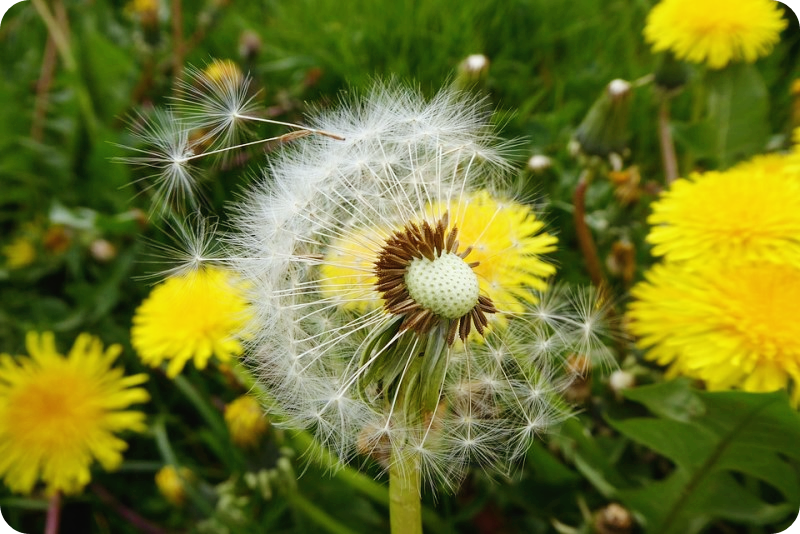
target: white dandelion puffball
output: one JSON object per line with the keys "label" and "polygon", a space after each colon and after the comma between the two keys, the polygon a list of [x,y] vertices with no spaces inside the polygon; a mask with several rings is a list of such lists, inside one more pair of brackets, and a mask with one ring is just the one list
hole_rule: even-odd
{"label": "white dandelion puffball", "polygon": [[255,318],[247,334],[250,361],[260,381],[290,426],[309,429],[344,461],[370,458],[385,466],[411,457],[429,483],[456,484],[471,463],[504,471],[526,451],[532,439],[569,413],[559,394],[573,378],[563,361],[571,354],[602,355],[605,350],[598,337],[603,309],[589,293],[547,288],[555,269],[544,257],[557,243],[528,205],[514,199],[509,183],[508,144],[500,143],[488,121],[490,113],[483,102],[448,89],[427,101],[417,91],[394,84],[378,84],[362,99],[350,99],[338,109],[322,111],[310,126],[345,138],[311,135],[296,140],[271,160],[264,177],[235,208],[229,263],[250,286]]}

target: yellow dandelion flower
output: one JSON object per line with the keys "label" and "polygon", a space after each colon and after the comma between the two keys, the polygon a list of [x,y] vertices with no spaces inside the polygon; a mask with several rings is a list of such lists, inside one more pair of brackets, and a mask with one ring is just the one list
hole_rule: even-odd
{"label": "yellow dandelion flower", "polygon": [[228,404],[225,408],[224,418],[230,433],[231,438],[234,443],[243,447],[251,447],[257,444],[259,439],[266,431],[268,427],[268,422],[258,401],[252,395],[243,395]]}
{"label": "yellow dandelion flower", "polygon": [[166,465],[157,472],[155,476],[155,483],[160,493],[172,504],[179,507],[185,503],[186,495],[185,484],[194,478],[194,474],[188,468],[182,467],[178,469],[171,465]]}
{"label": "yellow dandelion flower", "polygon": [[135,312],[131,334],[131,343],[145,364],[155,367],[165,361],[169,361],[166,372],[171,379],[178,375],[189,360],[193,360],[197,369],[204,369],[213,353],[222,362],[241,354],[243,349],[239,336],[251,316],[242,283],[231,272],[215,267],[205,267],[182,275],[171,277],[153,289],[148,297]]}
{"label": "yellow dandelion flower", "polygon": [[711,69],[721,69],[733,61],[754,62],[757,58],[767,55],[779,40],[780,33],[786,26],[779,3],[772,0],[661,0],[649,13],[644,31],[645,40],[651,44],[655,52],[669,50],[679,59],[697,63],[706,63]]}
{"label": "yellow dandelion flower", "polygon": [[20,236],[2,248],[3,253],[6,257],[6,265],[11,269],[18,269],[30,265],[36,259],[36,249],[29,239],[23,236]]}
{"label": "yellow dandelion flower", "polygon": [[96,459],[106,471],[116,469],[122,460],[121,453],[128,445],[114,434],[126,430],[142,431],[146,429],[143,412],[123,409],[133,404],[147,401],[149,397],[145,389],[137,387],[148,379],[144,373],[125,377],[121,368],[111,368],[122,349],[120,345],[111,345],[104,351],[100,340],[87,334],[80,334],[66,358],[58,353],[52,333],[39,334],[30,332],[25,340],[29,357],[13,358],[6,354],[0,356],[0,474],[11,491],[29,495],[39,479],[45,484],[47,493],[61,492],[68,494],[79,493],[90,480],[90,464]]}
{"label": "yellow dandelion flower", "polygon": [[[486,190],[465,196],[460,202],[432,206],[427,210],[429,216],[448,211],[451,215],[448,229],[457,228],[460,242],[472,245],[468,261],[479,263],[474,269],[481,292],[486,294],[503,311],[518,313],[523,310],[523,302],[537,303],[535,291],[547,290],[547,278],[555,274],[555,267],[541,259],[542,255],[556,250],[557,237],[542,232],[545,224],[536,218],[531,207],[515,201],[494,199]],[[375,265],[382,244],[391,232],[377,226],[333,243],[326,261],[321,268],[322,288],[327,298],[336,300],[339,294],[347,295],[347,299],[339,302],[344,308],[362,312],[379,307],[382,299],[376,289]],[[355,296],[352,288],[363,288],[363,294]]]}
{"label": "yellow dandelion flower", "polygon": [[800,325],[797,320],[800,298],[800,266],[780,265],[762,261],[743,263],[696,262],[690,265],[670,263],[654,266],[647,275],[632,291],[633,301],[628,311],[631,332],[638,337],[638,346],[648,350],[647,358],[670,367],[670,375],[683,375],[704,380],[711,390],[738,388],[748,391],[771,391],[787,387],[790,379],[794,382],[793,398],[796,404],[800,399]]}
{"label": "yellow dandelion flower", "polygon": [[646,240],[654,245],[652,253],[656,256],[664,256],[668,261],[723,259],[740,257],[746,260],[782,261],[800,265],[800,181],[788,179],[783,173],[768,172],[751,164],[750,168],[736,169],[720,172],[695,173],[688,179],[678,179],[652,206],[652,213],[647,220],[653,227]]}
{"label": "yellow dandelion flower", "polygon": [[231,60],[227,59],[223,60],[218,59],[214,59],[206,67],[203,71],[204,76],[213,84],[229,84],[232,86],[239,86],[244,79],[244,75],[238,65]]}

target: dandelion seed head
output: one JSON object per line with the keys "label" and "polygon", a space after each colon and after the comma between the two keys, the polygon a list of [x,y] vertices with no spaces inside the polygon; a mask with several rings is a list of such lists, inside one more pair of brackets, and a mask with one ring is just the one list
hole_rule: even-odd
{"label": "dandelion seed head", "polygon": [[[555,269],[544,256],[555,249],[556,238],[547,233],[531,207],[515,199],[509,185],[508,145],[501,142],[487,122],[489,114],[484,102],[448,89],[427,101],[418,92],[398,84],[378,83],[365,97],[344,101],[340,107],[320,112],[310,121],[313,128],[335,133],[338,138],[308,135],[273,157],[265,177],[246,192],[236,208],[226,244],[233,256],[226,261],[248,285],[254,312],[246,331],[250,360],[265,388],[278,402],[289,426],[308,428],[345,461],[362,454],[384,466],[414,454],[427,481],[453,488],[471,462],[502,471],[534,437],[530,421],[559,420],[562,365],[550,363],[589,343],[596,321],[588,322],[570,298],[544,297]],[[557,339],[535,359],[528,353],[542,336]],[[536,315],[537,304],[549,310],[546,322]]]}

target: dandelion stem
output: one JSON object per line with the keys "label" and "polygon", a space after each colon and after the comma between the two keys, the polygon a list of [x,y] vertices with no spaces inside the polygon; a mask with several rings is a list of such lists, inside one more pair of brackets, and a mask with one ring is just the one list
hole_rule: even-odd
{"label": "dandelion stem", "polygon": [[297,509],[303,512],[304,515],[309,518],[326,531],[332,534],[355,534],[355,532],[331,516],[326,512],[315,505],[310,501],[298,493],[294,493],[290,497],[291,504]]}
{"label": "dandelion stem", "polygon": [[593,285],[598,288],[603,288],[606,284],[596,247],[590,230],[586,222],[585,201],[586,191],[591,180],[593,171],[587,168],[582,172],[573,195],[574,215],[574,222],[576,230],[576,235],[580,249],[585,261],[587,270]]}
{"label": "dandelion stem", "polygon": [[673,139],[670,127],[670,96],[664,96],[659,106],[658,117],[658,131],[666,184],[668,186],[678,178],[678,173],[677,158]]}
{"label": "dandelion stem", "polygon": [[180,0],[171,0],[172,33],[173,39],[172,48],[173,74],[174,86],[177,90],[180,86],[179,82],[183,75],[184,50],[182,4]]}
{"label": "dandelion stem", "polygon": [[45,534],[58,534],[59,529],[61,506],[61,496],[60,492],[56,492],[50,498],[48,506],[46,519]]}
{"label": "dandelion stem", "polygon": [[148,534],[165,534],[166,530],[142,517],[134,511],[120,503],[105,487],[97,483],[92,483],[91,488],[95,495],[124,519],[132,526],[133,526],[140,532]]}
{"label": "dandelion stem", "polygon": [[419,460],[413,455],[403,455],[401,449],[399,454],[393,455],[389,471],[390,522],[392,534],[422,534],[420,487],[421,482]]}

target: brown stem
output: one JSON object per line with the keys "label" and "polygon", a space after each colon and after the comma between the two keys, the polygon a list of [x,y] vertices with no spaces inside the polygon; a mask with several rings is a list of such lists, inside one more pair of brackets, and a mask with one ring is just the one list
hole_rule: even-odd
{"label": "brown stem", "polygon": [[599,289],[604,288],[606,284],[601,265],[593,238],[591,232],[586,223],[585,200],[586,191],[593,172],[586,168],[582,173],[573,195],[574,215],[574,222],[576,230],[576,235],[580,249],[585,261],[586,267],[593,285]]}
{"label": "brown stem", "polygon": [[172,48],[173,52],[172,61],[173,65],[173,88],[177,88],[179,85],[178,83],[182,77],[183,73],[183,66],[185,49],[184,48],[183,32],[182,9],[181,0],[172,0],[171,5],[172,30],[173,38]]}
{"label": "brown stem", "polygon": [[57,51],[55,43],[52,37],[48,35],[46,43],[40,72],[40,76],[36,84],[36,94],[34,106],[34,114],[31,127],[31,138],[37,141],[42,140],[49,93],[57,61]]}
{"label": "brown stem", "polygon": [[120,503],[106,488],[97,483],[92,483],[91,488],[97,497],[110,507],[119,515],[126,520],[140,532],[147,534],[166,534],[168,531],[157,525],[147,520],[129,508]]}
{"label": "brown stem", "polygon": [[59,529],[61,506],[61,496],[60,492],[55,492],[49,500],[46,519],[45,534],[58,534]]}
{"label": "brown stem", "polygon": [[670,127],[670,97],[664,96],[661,101],[658,113],[658,131],[666,184],[668,186],[678,178],[678,174],[677,157]]}

